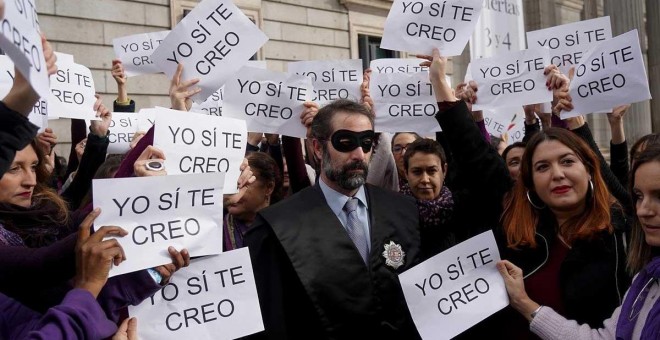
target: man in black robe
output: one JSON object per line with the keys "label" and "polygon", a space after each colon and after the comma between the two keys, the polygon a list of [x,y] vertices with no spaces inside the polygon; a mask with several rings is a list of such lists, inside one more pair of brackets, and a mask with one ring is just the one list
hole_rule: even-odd
{"label": "man in black robe", "polygon": [[[265,328],[265,332],[257,334],[254,338],[285,339],[415,339],[419,337],[405,302],[398,278],[399,274],[419,263],[421,253],[418,226],[418,211],[413,199],[365,183],[374,138],[373,127],[373,115],[370,110],[359,104],[348,100],[339,100],[322,108],[313,121],[311,130],[315,155],[322,160],[320,176],[318,183],[275,205],[260,211],[250,231],[246,236],[246,243],[250,249]],[[351,209],[349,201],[354,201]]]}

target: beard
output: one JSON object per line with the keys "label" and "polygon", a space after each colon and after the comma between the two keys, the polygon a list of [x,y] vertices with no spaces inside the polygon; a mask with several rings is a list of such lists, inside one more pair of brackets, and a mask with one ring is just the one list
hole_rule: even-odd
{"label": "beard", "polygon": [[[348,190],[353,190],[358,188],[365,184],[368,171],[368,165],[366,162],[356,161],[344,165],[339,168],[335,168],[327,149],[323,151],[323,171],[328,179],[338,184],[342,188]],[[355,172],[351,173],[351,170],[362,170],[362,172]]]}

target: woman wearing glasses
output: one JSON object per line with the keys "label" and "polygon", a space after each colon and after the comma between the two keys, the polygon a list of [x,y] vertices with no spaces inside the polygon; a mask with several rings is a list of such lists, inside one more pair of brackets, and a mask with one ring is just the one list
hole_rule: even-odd
{"label": "woman wearing glasses", "polygon": [[393,135],[392,142],[392,152],[395,162],[397,168],[399,183],[399,191],[404,192],[409,188],[405,168],[403,162],[403,157],[407,147],[412,143],[417,140],[421,139],[421,136],[416,133],[412,132],[399,132]]}

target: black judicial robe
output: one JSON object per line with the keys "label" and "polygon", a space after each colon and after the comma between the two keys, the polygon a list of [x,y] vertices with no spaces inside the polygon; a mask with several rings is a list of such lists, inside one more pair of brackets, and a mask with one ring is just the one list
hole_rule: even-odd
{"label": "black judicial robe", "polygon": [[[246,243],[250,250],[265,329],[262,333],[256,334],[251,338],[289,339],[418,339],[419,335],[410,316],[397,275],[419,263],[421,259],[420,236],[418,229],[418,210],[412,198],[367,184],[366,188],[371,224],[371,250],[367,267],[341,223],[329,207],[319,186],[310,187],[275,205],[261,211],[246,236]],[[391,242],[400,245],[405,254],[403,264],[396,269],[387,265],[383,255],[384,245]]]}

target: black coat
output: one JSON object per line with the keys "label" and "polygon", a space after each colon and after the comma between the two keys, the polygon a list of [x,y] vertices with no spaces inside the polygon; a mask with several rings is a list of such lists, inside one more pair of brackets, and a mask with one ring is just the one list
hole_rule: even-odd
{"label": "black coat", "polygon": [[[580,323],[586,323],[595,328],[602,327],[602,322],[611,316],[614,310],[622,303],[622,299],[632,280],[626,270],[626,253],[624,245],[624,232],[627,228],[628,219],[621,210],[613,207],[611,221],[615,229],[614,233],[602,232],[589,240],[581,240],[575,241],[561,265],[559,277],[561,296],[565,309],[565,317]],[[526,276],[534,272],[544,265],[548,256],[548,251],[557,240],[556,225],[552,216],[542,218],[536,233],[537,247],[514,250],[501,247],[502,257],[508,259],[522,269]]]}
{"label": "black coat", "polygon": [[[420,262],[421,254],[417,209],[412,199],[397,193],[366,184],[366,188],[371,224],[371,251],[367,268],[349,236],[326,202],[323,194],[318,186],[308,188],[273,206],[261,211],[246,237],[246,243],[250,250],[266,333],[257,334],[253,338],[284,339],[415,339],[419,337],[408,310],[398,279],[399,274]],[[396,269],[386,265],[383,255],[384,245],[391,241],[400,245],[405,253],[404,264]]]}
{"label": "black coat", "polygon": [[[419,337],[409,314],[398,280],[397,275],[454,244],[497,226],[501,210],[502,198],[512,184],[505,163],[494,149],[486,143],[474,122],[464,102],[460,102],[439,113],[436,118],[444,131],[447,151],[453,153],[452,164],[455,168],[455,181],[451,187],[455,204],[453,215],[446,224],[418,231],[417,209],[412,199],[369,185],[367,189],[371,218],[371,250],[369,271],[365,268],[357,251],[343,228],[326,203],[322,193],[318,187],[308,188],[282,202],[261,211],[246,238],[246,243],[250,248],[266,332],[255,335],[254,338],[284,339],[288,338],[315,339],[333,338],[340,339],[414,339]],[[406,254],[405,264],[396,270],[384,265],[383,246],[389,239],[401,245]]]}
{"label": "black coat", "polygon": [[[561,296],[565,311],[564,317],[595,328],[603,327],[603,321],[610,317],[615,309],[622,303],[622,299],[632,280],[626,270],[626,252],[624,244],[624,233],[631,218],[625,216],[620,208],[613,207],[611,222],[615,229],[614,233],[602,232],[592,239],[575,241],[561,265],[559,277]],[[505,237],[502,231],[495,233],[502,258],[510,261],[521,268],[526,277],[544,266],[549,256],[548,250],[557,242],[556,223],[553,216],[543,216],[537,228],[536,236],[537,248],[524,247],[518,250],[507,249]],[[526,319],[511,307],[506,307],[483,321],[461,335],[458,339],[473,339],[491,337],[495,334],[505,338],[512,338],[513,334],[521,335],[515,331],[511,332],[510,327],[520,329],[529,327]]]}

